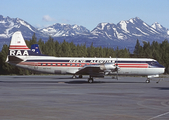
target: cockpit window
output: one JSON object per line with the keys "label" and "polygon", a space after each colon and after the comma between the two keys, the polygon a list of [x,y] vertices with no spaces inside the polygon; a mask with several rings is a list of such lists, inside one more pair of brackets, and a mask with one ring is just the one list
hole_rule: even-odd
{"label": "cockpit window", "polygon": [[161,68],[165,67],[161,65],[156,61],[149,61],[151,62],[147,62],[150,66],[151,67],[163,67]]}
{"label": "cockpit window", "polygon": [[156,61],[148,61],[147,63],[150,65],[155,65],[159,63]]}
{"label": "cockpit window", "polygon": [[154,61],[149,64],[154,65],[157,63]]}

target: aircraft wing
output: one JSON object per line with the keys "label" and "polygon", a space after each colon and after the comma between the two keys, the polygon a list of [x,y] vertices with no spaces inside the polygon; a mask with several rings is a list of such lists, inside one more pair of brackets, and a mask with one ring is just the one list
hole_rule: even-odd
{"label": "aircraft wing", "polygon": [[115,72],[116,71],[116,67],[118,67],[114,64],[110,63],[107,63],[103,64],[93,64],[84,66],[78,69],[80,70],[76,72],[76,74],[83,75],[89,75],[93,77],[99,77],[104,76],[104,75],[109,73],[110,72]]}

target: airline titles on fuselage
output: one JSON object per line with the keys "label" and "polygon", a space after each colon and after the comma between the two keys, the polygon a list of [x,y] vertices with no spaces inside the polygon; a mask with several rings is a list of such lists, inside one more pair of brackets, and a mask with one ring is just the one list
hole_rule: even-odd
{"label": "airline titles on fuselage", "polygon": [[116,61],[112,60],[81,60],[73,59],[68,62],[73,63],[88,63],[86,62],[91,63],[114,63]]}

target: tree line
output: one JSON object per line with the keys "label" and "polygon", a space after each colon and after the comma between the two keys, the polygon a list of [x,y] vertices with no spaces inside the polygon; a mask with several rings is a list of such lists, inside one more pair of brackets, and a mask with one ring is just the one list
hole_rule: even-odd
{"label": "tree line", "polygon": [[[32,44],[39,44],[40,49],[42,53],[43,54],[51,56],[62,57],[100,57],[125,58],[152,58],[157,60],[158,62],[166,67],[166,73],[169,73],[169,68],[168,70],[169,64],[169,44],[167,40],[165,40],[161,43],[155,42],[155,41],[151,44],[148,42],[143,42],[143,46],[140,45],[139,40],[137,40],[133,54],[130,53],[128,49],[124,48],[125,49],[120,49],[117,47],[116,49],[110,48],[95,47],[94,48],[93,43],[88,47],[86,47],[86,44],[75,45],[73,42],[66,42],[65,40],[61,43],[60,43],[56,40],[54,40],[50,35],[47,41],[45,42],[41,39],[37,40],[35,33],[30,40],[25,40],[28,47],[30,48]],[[4,44],[2,49],[0,53],[0,74],[3,75],[12,74],[25,75],[34,74],[34,72],[20,68],[10,65],[7,63],[5,61],[8,54],[9,46],[5,44]]]}
{"label": "tree line", "polygon": [[137,40],[135,47],[134,53],[134,57],[141,58],[152,58],[156,60],[162,65],[166,68],[165,71],[165,73],[169,73],[169,43],[167,39],[166,39],[161,43],[156,42],[158,41],[153,41],[150,45],[150,42],[143,41],[143,45],[141,46],[139,42],[139,40]]}

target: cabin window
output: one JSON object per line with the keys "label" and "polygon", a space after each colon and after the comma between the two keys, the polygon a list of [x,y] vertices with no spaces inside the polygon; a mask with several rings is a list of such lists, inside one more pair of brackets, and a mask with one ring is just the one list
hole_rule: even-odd
{"label": "cabin window", "polygon": [[72,66],[72,64],[69,65]]}
{"label": "cabin window", "polygon": [[43,66],[43,63],[41,63],[41,66]]}
{"label": "cabin window", "polygon": [[57,62],[56,65],[57,67]]}
{"label": "cabin window", "polygon": [[67,64],[64,65],[67,66]]}
{"label": "cabin window", "polygon": [[51,62],[51,67],[53,65]]}
{"label": "cabin window", "polygon": [[63,65],[61,64],[60,64],[61,66]]}
{"label": "cabin window", "polygon": [[46,67],[48,65],[46,62]]}

